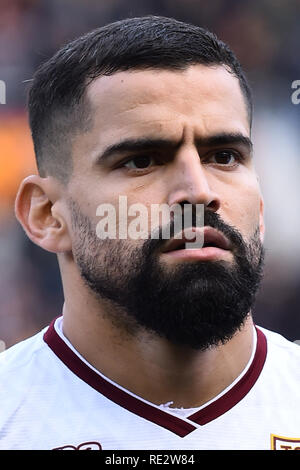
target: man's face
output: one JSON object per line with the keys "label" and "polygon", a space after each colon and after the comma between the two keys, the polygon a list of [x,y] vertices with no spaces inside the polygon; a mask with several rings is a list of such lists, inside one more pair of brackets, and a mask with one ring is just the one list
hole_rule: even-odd
{"label": "man's face", "polygon": [[[237,79],[222,66],[209,67],[197,65],[182,71],[130,71],[96,79],[88,88],[87,95],[92,106],[93,126],[89,132],[76,137],[73,144],[74,169],[68,189],[74,259],[85,282],[96,295],[112,303],[115,313],[113,320],[127,326],[132,331],[142,328],[167,338],[171,341],[201,349],[228,340],[242,324],[253,303],[262,275],[263,253],[263,205],[248,143],[250,130],[245,102]],[[231,244],[231,249],[220,253],[215,259],[202,260],[193,256],[172,256],[163,252],[167,240],[157,240],[149,239],[101,240],[96,235],[97,216],[96,208],[103,203],[113,204],[118,215],[119,195],[127,196],[127,206],[141,202],[148,210],[150,216],[152,204],[205,204],[205,225],[213,227],[226,235]]]}

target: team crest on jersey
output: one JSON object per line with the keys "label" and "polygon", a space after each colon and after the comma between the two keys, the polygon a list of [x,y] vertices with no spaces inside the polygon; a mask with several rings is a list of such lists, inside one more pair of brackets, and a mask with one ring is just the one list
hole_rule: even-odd
{"label": "team crest on jersey", "polygon": [[300,450],[300,438],[291,438],[282,436],[274,435],[276,434],[271,434],[271,449],[274,450]]}
{"label": "team crest on jersey", "polygon": [[91,441],[90,442],[86,442],[82,443],[77,446],[71,445],[66,445],[52,449],[53,450],[102,450],[102,447],[100,443],[99,442]]}

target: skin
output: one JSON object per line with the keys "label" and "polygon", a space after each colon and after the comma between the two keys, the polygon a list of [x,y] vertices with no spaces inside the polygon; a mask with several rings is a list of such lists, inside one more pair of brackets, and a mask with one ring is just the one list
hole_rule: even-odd
{"label": "skin", "polygon": [[[62,185],[53,177],[30,176],[22,182],[16,201],[16,215],[31,240],[42,248],[57,254],[63,283],[65,302],[63,309],[64,321],[64,333],[76,349],[96,368],[117,383],[149,401],[158,404],[173,401],[173,406],[186,408],[199,406],[217,395],[239,375],[249,360],[253,345],[253,323],[250,311],[244,326],[224,345],[201,351],[174,345],[164,339],[143,331],[131,334],[112,323],[109,316],[112,307],[108,302],[95,297],[82,280],[72,254],[74,239],[67,199],[74,199],[93,224],[97,224],[96,209],[99,204],[109,202],[117,207],[119,194],[126,195],[129,204],[141,202],[148,207],[153,203],[170,205],[184,201],[196,204],[203,204],[220,215],[224,222],[236,227],[247,243],[258,225],[262,242],[264,237],[263,202],[251,152],[240,144],[215,146],[201,146],[201,139],[220,133],[239,133],[249,138],[250,132],[245,102],[237,79],[222,66],[208,67],[196,64],[183,71],[134,71],[117,73],[111,76],[98,78],[88,87],[87,96],[92,106],[93,124],[89,132],[73,137],[73,172],[68,185]],[[147,137],[168,139],[177,144],[176,149],[167,149],[168,160],[161,165],[154,165],[140,173],[126,167],[115,169],[115,164],[131,154],[119,155],[97,164],[97,158],[107,147],[129,137],[134,138]],[[230,147],[246,156],[243,162],[226,168],[213,160],[214,151]],[[171,263],[186,262],[159,256],[166,269],[171,269]],[[234,262],[231,251],[222,254],[228,263]],[[129,243],[143,243],[139,239]]]}

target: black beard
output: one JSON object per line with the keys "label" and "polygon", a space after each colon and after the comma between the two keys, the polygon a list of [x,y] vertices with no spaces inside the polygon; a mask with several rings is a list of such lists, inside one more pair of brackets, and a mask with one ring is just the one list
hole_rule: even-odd
{"label": "black beard", "polygon": [[159,259],[159,250],[166,241],[162,239],[147,239],[142,246],[135,246],[125,240],[98,239],[88,218],[80,212],[79,207],[72,200],[71,209],[74,233],[76,237],[73,248],[74,259],[86,284],[97,297],[107,302],[111,307],[110,320],[132,334],[141,329],[164,338],[175,344],[200,350],[226,343],[243,325],[254,303],[263,276],[264,250],[259,237],[259,228],[257,228],[249,244],[245,243],[239,231],[223,222],[218,214],[207,210],[204,215],[204,224],[220,230],[233,244],[233,262],[217,261],[184,262],[174,267],[165,266]]}

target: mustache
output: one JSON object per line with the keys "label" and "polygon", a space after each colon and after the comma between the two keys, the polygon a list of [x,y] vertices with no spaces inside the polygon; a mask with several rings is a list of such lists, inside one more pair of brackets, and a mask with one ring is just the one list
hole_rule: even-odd
{"label": "mustache", "polygon": [[[224,222],[219,214],[208,209],[204,210],[204,226],[209,226],[219,231],[227,237],[238,254],[242,256],[241,249],[245,246],[245,242],[240,232],[234,227]],[[164,237],[164,233],[170,233],[170,238],[174,237],[176,228],[178,226],[173,218],[170,222],[153,230],[144,245],[145,251],[152,252],[160,249],[166,242],[166,237]],[[184,214],[182,213],[181,227],[187,228],[199,227],[199,221],[197,217],[196,209],[193,205],[191,215],[191,224],[188,226],[184,225]]]}

